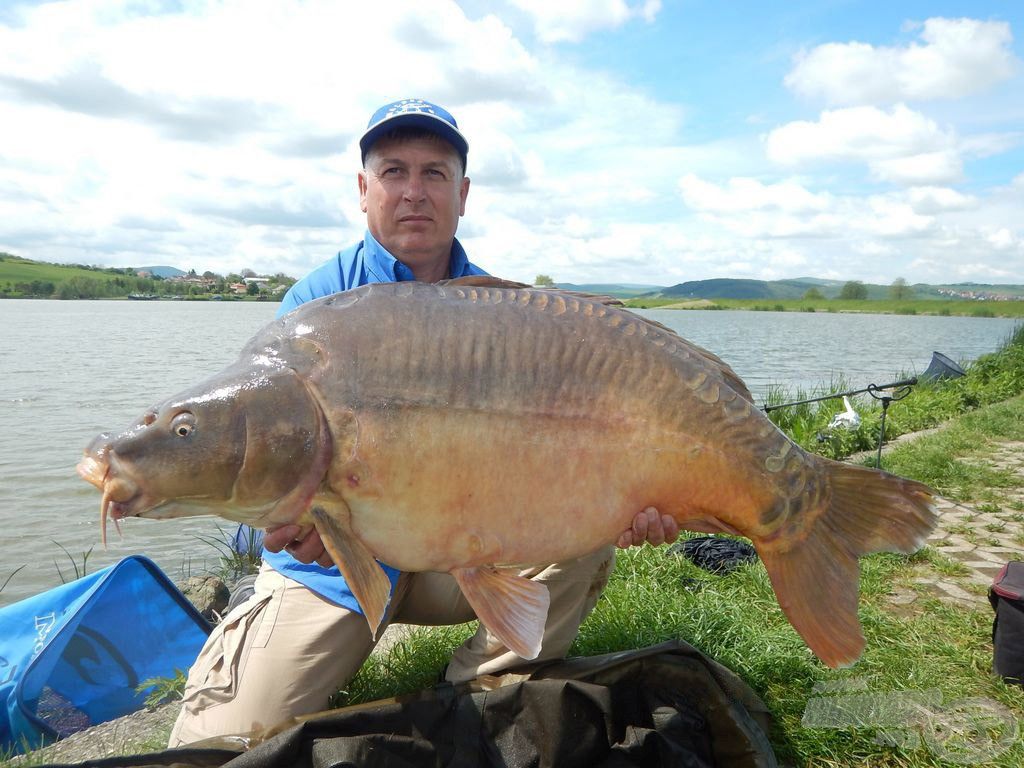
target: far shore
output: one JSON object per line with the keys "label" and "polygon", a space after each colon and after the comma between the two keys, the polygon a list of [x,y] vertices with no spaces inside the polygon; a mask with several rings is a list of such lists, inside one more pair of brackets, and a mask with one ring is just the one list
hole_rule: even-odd
{"label": "far shore", "polygon": [[[1024,318],[1024,300],[984,301],[930,299],[861,299],[855,300],[833,299],[763,299],[695,298],[691,299],[669,298],[619,297],[626,309],[694,311],[745,311],[872,314],[970,317],[989,318]],[[179,295],[131,295],[61,299],[50,296],[13,296],[0,294],[0,298],[12,300],[91,301],[132,301],[249,302],[280,302],[284,293],[277,295],[262,294],[257,296],[218,294]]]}
{"label": "far shore", "polygon": [[985,301],[926,299],[860,299],[856,300],[830,299],[809,300],[805,299],[686,299],[661,297],[654,299],[638,297],[624,300],[627,309],[710,310],[737,310],[775,312],[834,313],[851,313],[998,318],[1024,318],[1024,301]]}

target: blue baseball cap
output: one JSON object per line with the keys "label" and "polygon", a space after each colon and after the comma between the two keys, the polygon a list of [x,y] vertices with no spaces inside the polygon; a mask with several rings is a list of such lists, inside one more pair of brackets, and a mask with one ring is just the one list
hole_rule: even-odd
{"label": "blue baseball cap", "polygon": [[459,130],[455,119],[446,109],[422,99],[411,98],[397,101],[384,105],[374,112],[359,142],[363,164],[370,149],[377,139],[390,130],[404,126],[410,126],[424,129],[434,133],[452,145],[457,150],[465,167],[468,151],[468,142]]}

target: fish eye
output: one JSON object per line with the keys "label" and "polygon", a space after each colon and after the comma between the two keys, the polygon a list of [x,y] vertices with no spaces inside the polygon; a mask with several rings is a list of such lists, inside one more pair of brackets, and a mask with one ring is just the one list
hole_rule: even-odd
{"label": "fish eye", "polygon": [[189,412],[182,412],[173,418],[170,425],[171,431],[174,435],[184,438],[192,434],[195,429],[195,416]]}

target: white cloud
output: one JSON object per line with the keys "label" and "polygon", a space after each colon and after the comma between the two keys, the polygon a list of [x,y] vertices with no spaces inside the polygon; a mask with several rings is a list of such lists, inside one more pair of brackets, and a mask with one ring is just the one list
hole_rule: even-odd
{"label": "white cloud", "polygon": [[784,165],[795,165],[806,161],[829,160],[862,160],[885,159],[915,154],[925,151],[945,148],[953,144],[953,137],[940,129],[934,121],[902,105],[897,105],[888,111],[874,107],[857,107],[823,111],[817,122],[803,121],[790,122],[770,132],[766,139],[766,149],[769,159]]}
{"label": "white cloud", "polygon": [[817,121],[793,121],[773,130],[765,137],[765,150],[769,159],[784,166],[797,166],[823,162],[866,162],[875,178],[906,184],[935,184],[958,180],[962,170],[955,131],[940,128],[935,121],[899,103],[888,111],[874,107],[854,107],[823,111]]}
{"label": "white cloud", "polygon": [[[719,184],[690,174],[679,179],[679,193],[687,207],[699,213],[714,238],[728,232],[740,239],[732,247],[741,254],[745,244],[759,254],[757,262],[770,271],[799,255],[817,276],[868,279],[887,282],[900,275],[916,281],[946,282],[955,279],[948,275],[960,261],[971,264],[970,270],[956,269],[957,279],[967,279],[972,269],[978,280],[1006,281],[1019,272],[1024,256],[1024,224],[1009,212],[1015,206],[1024,207],[1024,177],[984,198],[945,187],[913,187],[902,191],[867,195],[835,195],[817,192],[796,181],[768,185],[754,179],[732,178]],[[781,268],[782,276],[794,276],[794,271]],[[850,261],[851,252],[861,258]]]}
{"label": "white cloud", "polygon": [[1008,251],[1020,247],[1021,239],[1017,237],[1007,228],[1003,227],[988,235],[987,240],[993,247],[999,251]]}
{"label": "white cloud", "polygon": [[753,179],[730,179],[724,186],[689,175],[680,180],[680,189],[684,203],[690,208],[704,214],[709,220],[751,239],[764,238],[807,237],[840,239],[850,235],[869,237],[903,237],[916,235],[934,228],[934,218],[915,209],[903,194],[834,197],[828,194],[814,193],[794,181],[767,186]]}
{"label": "white cloud", "polygon": [[978,207],[979,201],[975,196],[963,194],[951,188],[945,187],[922,186],[907,189],[907,199],[916,212],[924,214],[933,214],[941,212],[971,210]]}
{"label": "white cloud", "polygon": [[1019,64],[1011,49],[1012,35],[1009,23],[965,18],[929,18],[920,28],[921,41],[902,46],[875,46],[860,42],[828,43],[800,53],[784,83],[797,94],[838,106],[874,104],[937,99],[956,99],[986,90],[995,84],[1012,76]]}
{"label": "white cloud", "polygon": [[962,162],[957,152],[951,149],[932,152],[926,152],[900,157],[886,158],[874,160],[869,163],[872,176],[877,179],[906,185],[939,184],[959,181],[962,177]]}
{"label": "white cloud", "polygon": [[623,0],[562,0],[558,3],[547,0],[511,0],[512,4],[524,11],[531,17],[538,37],[546,43],[569,42],[578,42],[594,31],[619,27],[631,18],[640,18],[649,23],[653,22],[661,8],[661,0],[644,0],[640,3],[631,4]]}
{"label": "white cloud", "polygon": [[909,264],[910,268],[922,276],[921,281],[944,282],[985,282],[1004,283],[1014,279],[1015,272],[1011,269],[1007,269],[1005,264],[998,262],[964,260],[959,262],[952,262],[947,258],[937,258],[929,256],[913,259]]}
{"label": "white cloud", "polygon": [[703,180],[691,173],[680,179],[679,186],[685,203],[693,210],[711,212],[735,212],[772,209],[793,213],[826,210],[830,204],[829,196],[825,194],[814,194],[796,182],[784,181],[774,184],[765,184],[756,179],[731,177],[724,188]]}
{"label": "white cloud", "polygon": [[899,251],[893,244],[874,240],[863,240],[853,244],[852,249],[854,253],[869,257],[876,257],[883,256],[887,257],[896,255]]}

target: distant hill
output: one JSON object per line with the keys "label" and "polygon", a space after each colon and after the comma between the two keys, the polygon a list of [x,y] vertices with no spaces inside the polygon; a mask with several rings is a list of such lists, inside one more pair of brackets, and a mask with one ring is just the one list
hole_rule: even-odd
{"label": "distant hill", "polygon": [[804,283],[794,283],[790,281],[769,281],[746,279],[717,278],[682,283],[663,289],[660,294],[664,297],[695,299],[727,298],[740,299],[775,299],[800,298],[811,286]]}
{"label": "distant hill", "polygon": [[[717,278],[707,280],[689,281],[661,289],[659,295],[666,298],[698,299],[801,299],[811,287],[817,290],[826,298],[833,298],[839,295],[846,281],[805,278],[771,281],[744,279]],[[908,286],[914,298],[922,299],[933,298],[991,299],[997,297],[1024,298],[1024,286],[991,284],[960,283],[944,285],[914,284]],[[869,300],[889,299],[891,286],[865,283]]]}
{"label": "distant hill", "polygon": [[142,272],[146,272],[155,277],[165,278],[178,277],[187,274],[183,270],[170,266],[144,266],[135,269],[136,273]]}
{"label": "distant hill", "polygon": [[612,296],[618,298],[631,298],[652,293],[657,293],[665,290],[662,286],[643,284],[634,284],[630,283],[620,284],[583,284],[557,283],[556,287],[563,289],[595,294]]}

